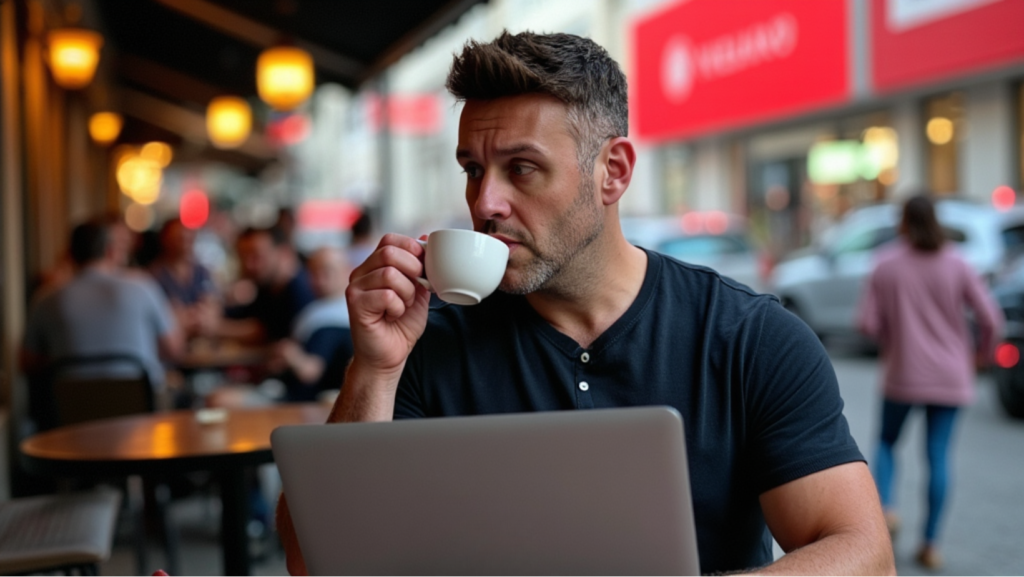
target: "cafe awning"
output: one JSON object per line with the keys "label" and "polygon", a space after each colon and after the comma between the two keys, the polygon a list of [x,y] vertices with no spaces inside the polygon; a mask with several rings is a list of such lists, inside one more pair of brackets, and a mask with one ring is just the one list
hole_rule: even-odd
{"label": "cafe awning", "polygon": [[[104,54],[111,84],[117,88],[115,97],[126,118],[122,141],[175,140],[203,137],[203,114],[208,101],[219,94],[251,97],[257,93],[255,69],[258,56],[264,49],[281,43],[292,44],[307,51],[314,60],[317,84],[337,83],[353,90],[365,86],[396,61],[483,0],[131,0],[95,0],[85,4],[87,20],[92,20],[106,39]],[[220,151],[207,146],[202,154],[251,168],[270,158],[272,152],[257,139],[236,151]]]}

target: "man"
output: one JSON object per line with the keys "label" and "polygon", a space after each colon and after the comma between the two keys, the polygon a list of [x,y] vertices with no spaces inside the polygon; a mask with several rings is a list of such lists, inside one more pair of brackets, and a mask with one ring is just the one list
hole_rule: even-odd
{"label": "man", "polygon": [[221,317],[220,304],[212,278],[208,270],[196,261],[194,250],[196,231],[184,226],[180,219],[175,218],[167,221],[160,231],[160,254],[150,268],[150,272],[169,300],[179,325],[188,336],[213,333]]}
{"label": "man", "polygon": [[315,299],[307,274],[283,230],[276,228],[266,229],[249,228],[241,233],[236,242],[236,246],[242,277],[254,283],[257,288],[256,297],[251,303],[231,312],[230,316],[237,320],[224,323],[218,332],[222,336],[239,338],[251,341],[275,342],[289,336],[294,320],[302,309]]}
{"label": "man", "polygon": [[[115,265],[117,270],[127,270],[130,264],[135,237],[134,233],[127,227],[119,213],[114,212],[95,218],[92,222],[102,226],[107,229],[108,241],[108,253],[107,260]],[[39,284],[32,296],[32,302],[37,301],[62,286],[74,276],[76,267],[70,254],[65,253],[52,268],[40,274]]]}
{"label": "man", "polygon": [[309,259],[308,268],[313,289],[319,298],[299,313],[290,339],[281,340],[274,348],[270,365],[275,372],[284,371],[284,382],[286,386],[286,400],[296,402],[315,400],[324,391],[337,390],[344,378],[344,371],[352,354],[352,345],[345,291],[348,283],[349,268],[341,249],[325,247],[313,252]]}
{"label": "man", "polygon": [[[123,250],[107,222],[96,220],[76,226],[71,235],[69,252],[75,274],[69,281],[40,298],[31,306],[22,354],[22,364],[27,373],[46,368],[51,363],[73,358],[118,354],[134,356],[144,364],[150,383],[157,389],[164,383],[164,370],[160,360],[174,360],[183,351],[183,339],[175,324],[170,308],[160,289],[146,275],[123,272]],[[89,367],[90,374],[106,374],[119,376],[136,368],[114,364],[109,366]],[[53,415],[32,415],[45,420]]]}
{"label": "man", "polygon": [[[475,307],[443,306],[428,310],[429,294],[418,285],[423,249],[413,239],[387,234],[375,252],[353,272],[347,294],[355,353],[330,421],[364,421],[396,418],[661,404],[679,409],[685,426],[702,572],[753,570],[782,574],[893,574],[892,550],[871,477],[844,421],[835,375],[824,351],[812,333],[771,296],[756,294],[706,268],[686,264],[630,245],[620,231],[617,203],[631,181],[636,153],[627,136],[626,82],[616,63],[593,41],[565,34],[504,34],[490,44],[468,43],[454,61],[446,86],[463,102],[456,157],[467,175],[466,197],[475,229],[508,243],[511,252],[500,291]],[[306,570],[282,499],[278,520],[291,572]],[[772,565],[770,537],[774,537],[788,554]]]}

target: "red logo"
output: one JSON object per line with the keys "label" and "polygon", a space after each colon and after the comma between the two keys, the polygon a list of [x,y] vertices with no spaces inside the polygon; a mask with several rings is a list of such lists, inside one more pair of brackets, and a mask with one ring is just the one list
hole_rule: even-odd
{"label": "red logo", "polygon": [[743,4],[743,10],[736,10],[734,3],[711,0],[690,0],[636,21],[633,40],[636,59],[631,78],[633,119],[640,137],[657,139],[690,136],[756,118],[766,118],[828,102],[838,102],[847,96],[845,3],[841,0],[802,1],[798,0],[766,0]]}

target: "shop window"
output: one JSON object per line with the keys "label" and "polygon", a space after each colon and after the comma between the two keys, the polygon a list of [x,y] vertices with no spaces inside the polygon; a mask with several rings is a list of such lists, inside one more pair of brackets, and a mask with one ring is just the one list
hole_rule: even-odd
{"label": "shop window", "polygon": [[959,192],[960,181],[959,166],[959,149],[965,134],[963,116],[963,97],[961,93],[952,93],[947,95],[933,98],[925,102],[925,135],[928,148],[927,157],[927,172],[929,188],[935,195],[951,195]]}
{"label": "shop window", "polygon": [[664,200],[664,206],[666,214],[677,214],[689,209],[692,203],[690,180],[692,172],[691,170],[689,148],[680,145],[662,148],[662,172]]}
{"label": "shop window", "polygon": [[877,111],[842,119],[837,122],[838,131],[833,138],[823,138],[809,153],[808,162],[816,212],[834,219],[839,218],[851,208],[886,200],[890,195],[890,190],[897,180],[898,135],[886,111]]}

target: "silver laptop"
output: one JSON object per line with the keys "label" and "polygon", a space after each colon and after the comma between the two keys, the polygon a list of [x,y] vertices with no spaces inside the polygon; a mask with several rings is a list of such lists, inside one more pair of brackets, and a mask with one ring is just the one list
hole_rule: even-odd
{"label": "silver laptop", "polygon": [[698,575],[699,565],[681,417],[673,408],[647,407],[464,417],[376,423],[283,426],[273,432],[272,446],[303,554],[311,574],[471,575],[636,574]]}

